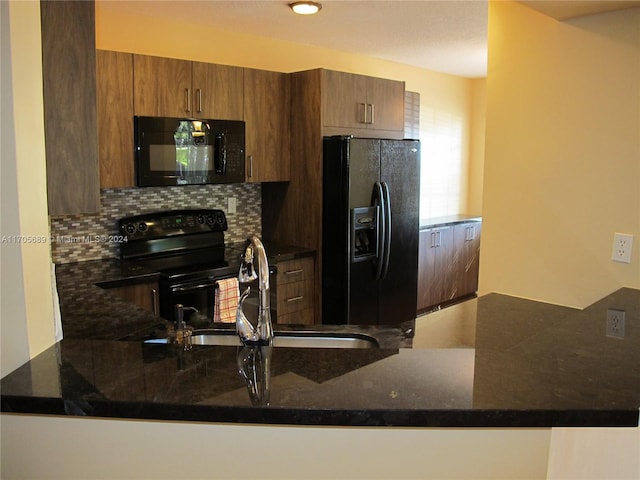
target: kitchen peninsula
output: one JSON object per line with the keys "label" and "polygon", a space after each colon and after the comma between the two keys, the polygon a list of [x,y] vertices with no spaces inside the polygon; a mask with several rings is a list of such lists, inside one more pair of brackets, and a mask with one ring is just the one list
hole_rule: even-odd
{"label": "kitchen peninsula", "polygon": [[[238,372],[239,347],[197,346],[185,351],[181,345],[144,344],[140,339],[128,341],[104,340],[83,332],[84,338],[66,338],[2,379],[2,412],[180,421],[318,425],[443,427],[637,426],[640,403],[640,291],[624,287],[582,311],[495,294],[478,298],[475,348],[409,349],[411,332],[380,329],[381,348],[357,349],[274,348],[270,358],[268,399],[258,402],[247,393],[247,385]],[[625,311],[625,323],[622,332],[607,330],[607,310]],[[116,309],[108,311],[115,325],[126,320]],[[77,303],[78,314],[87,306]],[[376,337],[375,327],[367,332]]]}

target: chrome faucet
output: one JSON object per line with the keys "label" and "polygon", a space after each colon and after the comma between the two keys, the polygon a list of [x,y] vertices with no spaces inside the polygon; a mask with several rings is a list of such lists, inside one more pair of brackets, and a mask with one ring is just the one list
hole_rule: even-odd
{"label": "chrome faucet", "polygon": [[[249,295],[250,287],[245,290],[240,297],[236,315],[236,330],[243,344],[248,345],[271,345],[273,340],[273,330],[270,313],[269,266],[265,249],[261,241],[257,236],[253,235],[248,240],[241,262],[238,278],[238,282],[245,283],[259,279],[259,311],[256,327],[249,321],[243,311],[243,303]],[[257,255],[258,269],[257,274],[253,264],[255,254]]]}

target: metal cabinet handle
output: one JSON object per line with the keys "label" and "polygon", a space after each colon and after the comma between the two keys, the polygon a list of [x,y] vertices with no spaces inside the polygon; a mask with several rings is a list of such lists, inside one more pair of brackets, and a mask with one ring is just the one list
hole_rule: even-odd
{"label": "metal cabinet handle", "polygon": [[468,226],[467,229],[466,241],[471,241],[475,239],[475,226]]}
{"label": "metal cabinet handle", "polygon": [[301,273],[305,270],[301,269],[295,269],[297,270],[286,271],[284,272],[286,276],[287,275],[292,275]]}
{"label": "metal cabinet handle", "polygon": [[191,97],[190,88],[185,88],[185,110],[186,112],[190,112],[191,110]]}
{"label": "metal cabinet handle", "polygon": [[437,230],[431,233],[431,247],[434,248],[442,246],[442,232],[441,230]]}
{"label": "metal cabinet handle", "polygon": [[154,316],[158,316],[159,314],[159,302],[158,291],[157,289],[153,289],[151,290],[152,298],[152,307]]}
{"label": "metal cabinet handle", "polygon": [[198,88],[196,91],[197,101],[197,111],[198,113],[202,112],[202,90]]}
{"label": "metal cabinet handle", "polygon": [[304,297],[302,296],[295,296],[297,297],[293,297],[286,300],[286,302],[294,302],[299,301],[304,299]]}
{"label": "metal cabinet handle", "polygon": [[359,106],[362,107],[362,113],[361,120],[358,120],[359,123],[367,124],[367,104],[365,103],[360,103]]}
{"label": "metal cabinet handle", "polygon": [[250,179],[253,175],[253,171],[252,173],[253,167],[253,156],[251,155],[249,155],[247,159],[248,161],[248,176]]}
{"label": "metal cabinet handle", "polygon": [[374,116],[375,112],[374,108],[374,104],[368,104],[370,113],[370,115],[368,124],[374,124]]}

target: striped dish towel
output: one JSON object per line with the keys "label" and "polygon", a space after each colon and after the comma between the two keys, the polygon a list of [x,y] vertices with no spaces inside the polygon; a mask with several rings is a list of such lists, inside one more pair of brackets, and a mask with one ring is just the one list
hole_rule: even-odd
{"label": "striped dish towel", "polygon": [[217,288],[215,293],[213,322],[223,322],[228,323],[235,322],[236,318],[236,313],[239,297],[239,287],[237,278],[230,278],[217,281]]}

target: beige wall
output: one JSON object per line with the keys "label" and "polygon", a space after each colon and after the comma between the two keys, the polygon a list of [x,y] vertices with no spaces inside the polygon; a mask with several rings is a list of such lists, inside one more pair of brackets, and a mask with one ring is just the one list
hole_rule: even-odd
{"label": "beige wall", "polygon": [[545,478],[551,430],[545,429],[497,430],[475,429],[346,428],[236,425],[138,421],[2,415],[2,478],[14,480],[27,479],[185,479],[363,479],[445,479],[541,480]]}
{"label": "beige wall", "polygon": [[51,260],[47,211],[46,179],[40,37],[40,11],[38,2],[3,2],[2,7],[2,221],[2,258],[1,327],[2,347],[1,370],[3,376],[53,344],[55,340],[52,289],[50,270]]}
{"label": "beige wall", "polygon": [[471,128],[469,164],[468,177],[468,199],[466,213],[473,215],[482,215],[483,211],[482,207],[484,172],[485,139],[486,127],[486,89],[487,81],[485,77],[481,79],[475,79],[471,81],[471,99],[470,116]]}
{"label": "beige wall", "polygon": [[[581,308],[624,286],[640,288],[640,87],[640,8],[582,18],[569,22],[558,22],[515,2],[490,2],[489,17],[489,50],[483,212],[484,217],[480,283],[481,293],[495,292]],[[610,261],[614,232],[635,234],[636,242],[631,265]]]}

